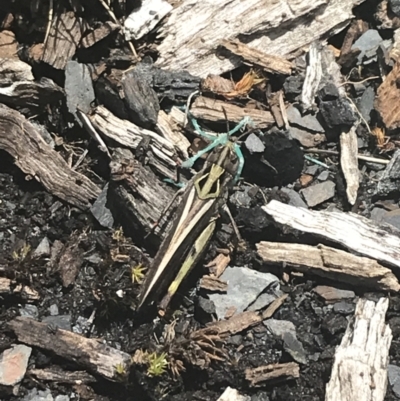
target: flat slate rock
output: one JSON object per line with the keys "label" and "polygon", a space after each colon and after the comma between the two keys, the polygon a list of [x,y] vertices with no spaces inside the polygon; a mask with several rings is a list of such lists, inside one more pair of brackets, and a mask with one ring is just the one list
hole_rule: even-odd
{"label": "flat slate rock", "polygon": [[275,276],[269,273],[264,273],[244,267],[228,267],[219,279],[228,283],[228,289],[226,294],[210,294],[209,298],[214,302],[218,319],[224,319],[227,311],[233,307],[236,309],[236,314],[244,311],[255,302],[262,292],[269,288],[273,289],[271,293],[279,289],[279,279]]}
{"label": "flat slate rock", "polygon": [[304,197],[306,202],[309,207],[313,207],[318,205],[332,198],[335,194],[335,183],[331,181],[325,181],[325,182],[310,186],[300,191]]}

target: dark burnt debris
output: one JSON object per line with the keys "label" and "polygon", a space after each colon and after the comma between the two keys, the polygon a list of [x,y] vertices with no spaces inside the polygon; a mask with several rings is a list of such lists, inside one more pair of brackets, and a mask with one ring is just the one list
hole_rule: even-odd
{"label": "dark burnt debris", "polygon": [[[272,2],[219,1],[208,2],[160,0],[138,1],[69,0],[43,1],[2,0],[0,15],[0,400],[101,400],[106,401],[149,400],[258,401],[359,399],[394,400],[400,398],[399,297],[400,239],[399,186],[400,168],[399,55],[400,2],[396,0],[354,0],[346,2],[302,2],[289,8],[283,0],[279,16]],[[191,272],[173,289],[179,267],[186,266]]]}

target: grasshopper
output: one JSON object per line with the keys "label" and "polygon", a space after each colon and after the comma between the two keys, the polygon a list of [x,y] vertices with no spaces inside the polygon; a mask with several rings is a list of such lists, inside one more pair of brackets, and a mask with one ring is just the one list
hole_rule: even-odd
{"label": "grasshopper", "polygon": [[191,179],[185,188],[182,196],[182,200],[172,227],[163,241],[145,278],[139,298],[138,311],[146,304],[157,301],[159,295],[168,292],[159,305],[159,311],[162,316],[172,297],[181,283],[204,253],[215,229],[219,209],[225,204],[229,188],[240,176],[243,166],[243,158],[239,145],[229,140],[230,136],[250,121],[246,118],[234,129],[224,134],[220,134],[216,139],[203,133],[195,120],[191,121],[195,128],[202,135],[214,140],[210,145],[185,162],[184,167],[191,167],[196,159],[211,151],[205,163],[204,168]]}

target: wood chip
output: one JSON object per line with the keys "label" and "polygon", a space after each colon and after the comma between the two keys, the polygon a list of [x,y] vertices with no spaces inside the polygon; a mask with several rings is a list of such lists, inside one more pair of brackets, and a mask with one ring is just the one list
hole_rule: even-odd
{"label": "wood chip", "polygon": [[33,177],[43,185],[49,192],[63,200],[76,206],[84,209],[90,205],[89,201],[97,197],[100,192],[99,188],[85,176],[71,169],[60,155],[47,144],[37,130],[22,114],[3,105],[0,105],[0,130],[3,134],[0,137],[0,148],[9,153],[14,159],[17,166],[25,173]]}
{"label": "wood chip", "polygon": [[49,34],[45,46],[42,58],[42,61],[47,63],[58,69],[64,69],[68,61],[74,56],[77,47],[80,42],[84,28],[81,19],[75,16],[74,12],[67,12],[56,16],[53,20]]}
{"label": "wood chip", "polygon": [[399,268],[400,266],[400,238],[387,232],[377,224],[367,218],[351,213],[320,211],[310,211],[303,208],[299,208],[292,206],[274,200],[262,207],[264,211],[274,219],[278,223],[300,231],[310,233],[340,244],[353,251],[360,254],[389,264]]}
{"label": "wood chip", "polygon": [[19,341],[29,345],[41,348],[74,362],[84,367],[94,374],[98,374],[109,380],[118,381],[118,374],[115,367],[121,367],[125,372],[129,372],[131,364],[131,356],[102,342],[97,339],[89,339],[82,336],[65,330],[59,329],[55,331],[49,329],[48,325],[26,317],[17,317],[8,323],[8,327],[14,331]]}
{"label": "wood chip", "polygon": [[76,278],[78,274],[83,261],[83,250],[79,248],[80,240],[76,235],[72,235],[68,242],[64,248],[60,257],[59,264],[59,272],[61,277],[62,283],[64,287],[68,287],[74,283]]}
{"label": "wood chip", "polygon": [[308,62],[305,79],[302,90],[301,101],[305,110],[310,109],[314,106],[316,94],[322,77],[322,70],[320,50],[315,42],[310,47],[308,55]]}
{"label": "wood chip", "polygon": [[0,80],[1,86],[11,85],[16,81],[33,81],[34,79],[32,72],[32,67],[28,64],[17,59],[5,59],[0,61]]}
{"label": "wood chip", "polygon": [[[222,101],[204,97],[197,97],[190,110],[194,117],[198,119],[202,119],[214,122],[225,123],[227,115],[228,121],[239,123],[243,118],[247,116],[251,118],[253,123],[259,128],[265,128],[274,124],[274,119],[271,113],[267,111],[247,108],[242,108]],[[224,109],[227,112],[225,117]]]}
{"label": "wood chip", "polygon": [[397,83],[400,77],[400,61],[397,61],[392,70],[387,76],[383,83],[379,87],[377,91],[377,97],[375,101],[375,107],[381,116],[385,125],[388,130],[393,130],[400,127],[400,109],[397,104],[400,96],[400,88]]}
{"label": "wood chip", "polygon": [[290,363],[276,364],[272,364],[251,369],[249,368],[245,370],[245,376],[246,380],[250,382],[250,386],[257,387],[263,386],[267,383],[275,383],[285,381],[292,380],[300,376],[300,369],[298,364],[294,362],[288,362]]}
{"label": "wood chip", "polygon": [[228,287],[228,283],[218,279],[217,277],[206,275],[208,276],[203,276],[200,281],[200,288],[210,291],[225,292],[226,292]]}
{"label": "wood chip", "polygon": [[27,374],[34,377],[39,380],[54,382],[71,384],[84,383],[91,383],[96,382],[95,377],[91,375],[84,371],[66,371],[53,366],[47,369],[28,369]]}
{"label": "wood chip", "polygon": [[13,294],[21,296],[24,299],[28,301],[36,301],[41,298],[39,293],[31,288],[25,285],[20,284],[16,285],[14,281],[4,277],[0,277],[0,294],[10,295]]}
{"label": "wood chip", "polygon": [[0,33],[0,58],[13,58],[18,59],[18,43],[15,37],[15,34],[11,31],[5,30],[1,32]]}
{"label": "wood chip", "polygon": [[278,56],[267,54],[257,49],[251,47],[243,43],[236,39],[237,40],[223,40],[222,45],[231,52],[236,55],[240,57],[244,60],[262,68],[266,71],[275,74],[290,75],[293,68],[293,63],[280,56]]}
{"label": "wood chip", "polygon": [[349,204],[354,205],[356,201],[359,185],[360,175],[358,167],[358,143],[356,131],[356,127],[354,125],[348,133],[342,132],[340,136],[340,163],[342,171],[346,181],[346,193]]}
{"label": "wood chip", "polygon": [[384,267],[374,260],[364,257],[356,256],[344,251],[322,245],[321,244],[316,247],[300,244],[261,242],[256,245],[258,254],[263,259],[264,263],[274,265],[279,264],[283,264],[289,268],[301,272],[326,278],[338,282],[350,284],[354,286],[374,289],[396,291],[400,291],[400,285],[395,275],[388,268]]}
{"label": "wood chip", "polygon": [[372,301],[360,299],[357,305],[354,317],[349,323],[345,334],[342,339],[340,346],[336,349],[333,367],[330,380],[326,387],[325,401],[343,401],[360,399],[364,400],[381,401],[385,398],[387,383],[387,370],[389,359],[389,351],[392,339],[392,333],[389,325],[385,323],[385,317],[389,302],[387,298],[381,298],[376,304]]}
{"label": "wood chip", "polygon": [[91,31],[84,36],[81,41],[81,45],[83,48],[87,48],[92,46],[96,43],[110,35],[113,32],[119,29],[120,25],[110,22],[106,22],[99,27]]}
{"label": "wood chip", "polygon": [[227,255],[220,253],[215,257],[216,258],[209,263],[208,264],[204,266],[209,269],[210,273],[217,277],[220,277],[223,273],[229,264],[231,260],[230,255]]}

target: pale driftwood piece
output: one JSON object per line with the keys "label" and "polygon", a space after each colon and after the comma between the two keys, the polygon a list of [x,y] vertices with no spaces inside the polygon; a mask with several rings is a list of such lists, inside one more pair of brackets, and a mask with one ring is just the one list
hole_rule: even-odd
{"label": "pale driftwood piece", "polygon": [[172,117],[161,110],[158,115],[157,128],[158,130],[164,138],[177,147],[185,159],[189,158],[188,150],[190,146],[189,140],[184,136]]}
{"label": "pale driftwood piece", "polygon": [[218,399],[217,401],[249,401],[251,397],[241,395],[236,389],[229,387],[227,387],[223,393]]}
{"label": "pale driftwood piece", "polygon": [[60,15],[56,15],[52,23],[48,37],[46,41],[42,57],[42,61],[47,63],[58,69],[64,69],[68,61],[72,58],[75,53],[76,49],[80,42],[82,35],[85,29],[80,18],[77,18],[73,12],[67,12]]}
{"label": "pale driftwood piece", "polygon": [[12,84],[17,81],[33,81],[34,79],[32,72],[32,69],[30,65],[18,59],[0,58],[0,82],[2,87]]}
{"label": "pale driftwood piece", "polygon": [[39,82],[29,81],[23,81],[15,82],[9,86],[0,88],[0,103],[20,107],[33,109],[33,112],[37,112],[37,109],[47,105],[59,102],[60,100],[64,98],[64,91],[50,79],[42,78]]}
{"label": "pale driftwood piece", "polygon": [[93,30],[86,34],[81,40],[80,46],[84,48],[88,48],[92,46],[101,40],[105,38],[115,31],[120,29],[120,25],[109,21],[107,21],[99,27]]}
{"label": "pale driftwood piece", "polygon": [[237,56],[241,57],[245,61],[249,62],[262,68],[266,71],[272,73],[286,75],[290,75],[293,68],[293,63],[283,57],[267,54],[262,51],[252,48],[236,39],[237,40],[223,40],[222,45],[231,52]]}
{"label": "pale driftwood piece", "polygon": [[348,133],[342,132],[340,136],[340,160],[341,168],[345,178],[346,182],[346,192],[347,198],[350,204],[354,205],[356,201],[359,185],[359,177],[360,175],[358,167],[358,145],[356,132],[356,128],[357,127],[353,126]]}
{"label": "pale driftwood piece", "polygon": [[340,345],[336,350],[330,381],[327,383],[325,401],[352,401],[356,400],[383,401],[386,393],[387,383],[387,369],[389,358],[389,350],[392,339],[392,333],[389,325],[385,324],[385,316],[389,302],[387,298],[381,298],[376,305],[373,301],[359,299],[353,320],[348,326]]}
{"label": "pale driftwood piece", "polygon": [[321,80],[322,74],[321,57],[320,50],[315,42],[310,47],[308,55],[308,62],[305,79],[302,90],[301,99],[304,109],[309,109],[313,107],[315,103],[315,97]]}
{"label": "pale driftwood piece", "polygon": [[27,375],[34,376],[36,379],[45,381],[63,383],[74,384],[89,383],[96,382],[95,377],[91,375],[84,371],[67,371],[57,368],[51,368],[47,369],[30,369],[27,371]]}
{"label": "pale driftwood piece", "polygon": [[199,2],[195,0],[185,0],[171,12],[160,32],[164,39],[158,48],[160,56],[156,63],[160,66],[172,70],[180,70],[185,69],[194,75],[204,78],[209,74],[219,75],[235,68],[241,64],[241,60],[236,56],[224,59],[215,51],[223,39],[234,39],[241,35],[250,38],[246,44],[250,47],[263,52],[267,50],[269,54],[284,56],[300,51],[314,41],[318,40],[327,33],[333,35],[343,29],[353,17],[352,10],[355,5],[359,4],[364,0],[337,0],[328,2],[324,0],[309,1],[286,1],[272,2],[268,0],[223,0],[216,2]]}
{"label": "pale driftwood piece", "polygon": [[141,128],[129,121],[120,119],[114,115],[104,107],[98,105],[93,112],[90,118],[95,128],[104,136],[122,145],[132,149],[137,148],[142,139],[150,138],[150,148],[156,157],[148,161],[152,165],[163,175],[173,179],[175,178],[175,172],[176,162],[174,159],[176,153],[174,146],[171,142],[155,132]]}
{"label": "pale driftwood piece", "polygon": [[327,278],[331,280],[350,284],[359,287],[359,286],[371,288],[376,290],[395,291],[400,291],[400,285],[396,277],[389,269],[382,266],[374,260],[364,257],[356,256],[341,250],[325,246],[321,244],[316,247],[301,244],[283,243],[261,242],[256,245],[258,254],[266,264],[283,264],[292,269],[305,273]]}
{"label": "pale driftwood piece", "polygon": [[225,254],[219,253],[211,262],[204,266],[209,269],[210,273],[217,277],[217,278],[221,276],[229,264],[231,260],[230,256]]}
{"label": "pale driftwood piece", "polygon": [[[266,128],[274,124],[274,119],[271,113],[267,111],[239,107],[222,101],[204,97],[197,97],[190,110],[191,114],[196,118],[216,122],[222,123],[226,122],[226,118],[232,122],[239,123],[245,116],[250,117],[255,126],[259,128]],[[227,112],[225,116],[224,110]]]}
{"label": "pale driftwood piece", "polygon": [[400,89],[397,84],[400,74],[400,62],[398,59],[391,72],[387,76],[383,83],[379,87],[377,91],[377,96],[375,100],[375,108],[379,113],[387,129],[391,131],[400,127],[400,111],[397,106],[397,102],[400,95]]}
{"label": "pale driftwood piece", "polygon": [[228,287],[228,283],[218,279],[217,277],[213,276],[206,275],[201,278],[200,283],[200,288],[210,291],[225,292],[227,291]]}
{"label": "pale driftwood piece", "polygon": [[125,38],[127,41],[140,39],[151,31],[173,8],[171,4],[164,0],[149,0],[140,4],[140,7],[135,8],[131,14],[126,19],[124,23],[124,30]]}
{"label": "pale driftwood piece", "polygon": [[364,217],[351,213],[320,211],[312,211],[284,204],[274,200],[262,207],[264,211],[274,219],[277,223],[330,240],[331,241],[338,243],[355,252],[394,266],[400,268],[400,237],[390,234],[372,221]]}
{"label": "pale driftwood piece", "polygon": [[47,144],[36,129],[22,114],[3,105],[0,105],[0,130],[3,134],[0,137],[0,148],[9,153],[14,159],[17,166],[25,173],[33,177],[43,185],[50,193],[71,204],[81,208],[85,208],[90,206],[90,200],[95,198],[100,194],[100,189],[91,181],[85,176],[71,169],[62,157]]}
{"label": "pale driftwood piece", "polygon": [[21,284],[15,285],[16,283],[9,279],[8,278],[0,277],[0,294],[9,295],[13,294],[16,295],[20,295],[24,299],[28,301],[36,301],[40,299],[40,294],[35,290],[27,286]]}
{"label": "pale driftwood piece", "polygon": [[98,339],[89,339],[77,334],[61,329],[51,330],[46,323],[42,323],[26,317],[17,317],[8,323],[8,327],[13,330],[20,342],[47,350],[76,363],[88,369],[91,373],[98,374],[109,380],[114,381],[118,380],[117,366],[123,368],[125,372],[128,372],[131,365],[131,356],[126,353],[107,345]]}
{"label": "pale driftwood piece", "polygon": [[250,386],[257,387],[264,386],[268,383],[275,383],[285,381],[292,380],[299,377],[300,373],[300,369],[298,364],[294,362],[288,362],[290,363],[276,364],[272,364],[251,369],[249,368],[245,370],[245,376],[246,380],[250,382]]}

